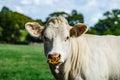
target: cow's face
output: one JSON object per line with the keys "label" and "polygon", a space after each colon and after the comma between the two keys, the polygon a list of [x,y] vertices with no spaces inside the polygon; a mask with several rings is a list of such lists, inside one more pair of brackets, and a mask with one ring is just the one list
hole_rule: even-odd
{"label": "cow's face", "polygon": [[27,30],[32,36],[37,37],[42,37],[42,38],[44,42],[44,48],[46,57],[49,63],[53,64],[57,64],[61,62],[63,62],[67,59],[67,55],[68,56],[70,52],[69,53],[70,49],[70,41],[74,36],[74,38],[79,36],[85,32],[86,32],[87,27],[86,26],[86,25],[80,23],[75,25],[73,28],[69,26],[67,20],[65,18],[61,17],[58,17],[50,19],[46,25],[45,26],[45,27],[40,26],[38,23],[34,22],[29,22],[25,24],[27,25],[25,25]]}

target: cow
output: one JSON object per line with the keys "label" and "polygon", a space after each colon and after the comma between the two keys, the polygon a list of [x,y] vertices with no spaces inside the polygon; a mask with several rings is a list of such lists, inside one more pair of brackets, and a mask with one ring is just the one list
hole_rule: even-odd
{"label": "cow", "polygon": [[67,20],[63,17],[59,16],[60,17],[54,17],[50,18],[44,26],[42,26],[36,22],[27,22],[25,25],[25,27],[29,34],[34,37],[42,39],[44,44],[44,48],[46,59],[49,65],[50,69],[56,80],[120,80],[120,36],[116,36],[110,35],[102,36],[87,34],[86,33],[88,29],[88,28],[85,24],[81,23],[78,23],[73,26],[71,26],[69,25]]}

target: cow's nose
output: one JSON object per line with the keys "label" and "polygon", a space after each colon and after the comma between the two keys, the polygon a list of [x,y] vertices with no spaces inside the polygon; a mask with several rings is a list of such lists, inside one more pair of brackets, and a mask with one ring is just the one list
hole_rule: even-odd
{"label": "cow's nose", "polygon": [[52,57],[52,59],[56,58],[60,56],[61,55],[55,52],[53,52],[53,53],[48,55],[48,58],[51,59]]}
{"label": "cow's nose", "polygon": [[61,56],[61,55],[55,52],[54,52],[48,55],[48,63],[53,64],[58,64],[60,62]]}

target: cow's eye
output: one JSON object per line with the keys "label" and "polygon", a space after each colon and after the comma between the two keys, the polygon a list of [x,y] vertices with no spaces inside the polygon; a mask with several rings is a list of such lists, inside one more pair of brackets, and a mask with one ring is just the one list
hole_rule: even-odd
{"label": "cow's eye", "polygon": [[69,38],[69,37],[68,35],[65,40],[66,42]]}

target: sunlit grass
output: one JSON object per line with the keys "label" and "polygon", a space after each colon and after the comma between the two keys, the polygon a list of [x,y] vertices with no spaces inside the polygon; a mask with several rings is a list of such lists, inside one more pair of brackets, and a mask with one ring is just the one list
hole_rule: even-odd
{"label": "sunlit grass", "polygon": [[4,44],[0,44],[0,80],[54,80],[54,79],[50,71],[44,55],[43,46],[41,45],[28,45],[30,46],[24,45],[12,45]]}

